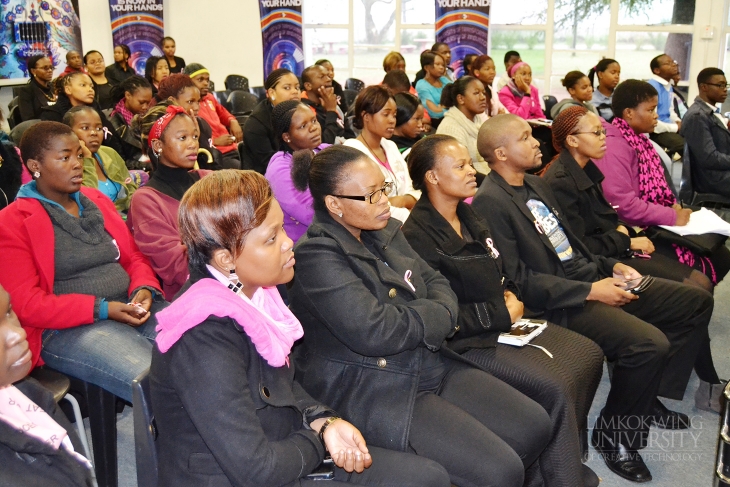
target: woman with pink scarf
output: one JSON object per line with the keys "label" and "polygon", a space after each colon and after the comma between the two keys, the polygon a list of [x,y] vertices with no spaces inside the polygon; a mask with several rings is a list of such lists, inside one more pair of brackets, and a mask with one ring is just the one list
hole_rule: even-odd
{"label": "woman with pink scarf", "polygon": [[111,98],[115,101],[115,105],[109,117],[111,123],[122,142],[123,156],[127,165],[128,169],[149,169],[149,159],[143,156],[141,143],[139,136],[135,136],[131,128],[131,122],[135,115],[144,115],[147,111],[152,100],[152,86],[145,78],[138,76],[131,76],[123,81],[112,90]]}
{"label": "woman with pink scarf", "polygon": [[[179,231],[189,257],[190,278],[179,297],[158,320],[158,335],[150,372],[152,403],[158,427],[159,477],[160,486],[197,485],[315,486],[315,478],[334,479],[326,485],[336,487],[351,484],[387,486],[450,486],[447,472],[437,463],[413,455],[370,447],[358,430],[334,411],[310,397],[294,379],[294,365],[289,356],[294,342],[303,336],[302,326],[281,300],[275,285],[291,281],[294,273],[293,243],[283,229],[284,215],[263,175],[250,171],[218,171],[195,183],[182,198],[179,213]],[[328,451],[332,460],[324,460]]]}

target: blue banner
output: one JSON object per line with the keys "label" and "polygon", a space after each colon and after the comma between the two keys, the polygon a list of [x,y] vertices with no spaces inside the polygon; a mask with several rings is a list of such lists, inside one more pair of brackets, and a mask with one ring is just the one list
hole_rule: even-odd
{"label": "blue banner", "polygon": [[113,41],[114,45],[125,44],[130,48],[131,56],[128,63],[139,75],[144,76],[147,59],[151,56],[162,56],[161,42],[164,36],[163,9],[163,0],[109,0]]}
{"label": "blue banner", "polygon": [[451,67],[454,71],[456,77],[460,77],[463,73],[462,59],[468,54],[487,54],[490,17],[489,16],[491,0],[436,0],[435,41],[449,44],[452,54],[452,62]]}
{"label": "blue banner", "polygon": [[300,76],[304,68],[302,14],[301,10],[302,0],[259,0],[263,46],[264,68],[264,80],[274,69],[285,68]]}

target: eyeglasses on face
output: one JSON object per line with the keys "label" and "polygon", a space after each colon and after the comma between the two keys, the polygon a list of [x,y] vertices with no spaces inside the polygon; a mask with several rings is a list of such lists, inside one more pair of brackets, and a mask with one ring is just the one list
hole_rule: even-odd
{"label": "eyeglasses on face", "polygon": [[379,202],[383,194],[389,197],[394,187],[394,182],[385,182],[383,187],[368,194],[363,196],[335,195],[331,195],[335,197],[355,200],[362,201],[369,201],[370,204],[375,204]]}
{"label": "eyeglasses on face", "polygon": [[701,83],[710,86],[714,86],[721,89],[727,89],[730,84],[726,83],[715,83],[717,84],[709,83]]}
{"label": "eyeglasses on face", "polygon": [[570,135],[588,134],[591,134],[597,137],[606,136],[606,132],[607,133],[605,128],[602,128],[594,131],[580,132],[575,132]]}

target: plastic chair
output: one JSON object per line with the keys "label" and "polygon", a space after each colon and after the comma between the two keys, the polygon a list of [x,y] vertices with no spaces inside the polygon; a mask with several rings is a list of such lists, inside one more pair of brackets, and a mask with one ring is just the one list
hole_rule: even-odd
{"label": "plastic chair", "polygon": [[19,146],[23,133],[31,126],[41,121],[40,119],[33,119],[24,121],[14,126],[10,132],[9,137],[13,142],[17,146]]}
{"label": "plastic chair", "polygon": [[557,104],[557,100],[555,96],[549,95],[544,95],[543,98],[545,109],[544,111],[547,118],[552,120],[551,111],[553,107]]}
{"label": "plastic chair", "polygon": [[266,89],[262,86],[257,86],[250,88],[251,93],[252,93],[257,96],[260,101],[266,99],[267,97]]}
{"label": "plastic chair", "polygon": [[730,198],[715,194],[709,193],[699,193],[694,190],[692,180],[692,169],[690,149],[685,142],[684,148],[682,174],[680,183],[679,196],[680,201],[688,205],[701,206],[713,208],[721,208],[730,207]]}
{"label": "plastic chair", "polygon": [[209,83],[209,92],[211,92],[215,91],[215,84],[213,80],[210,80]]}
{"label": "plastic chair", "polygon": [[230,106],[228,103],[228,98],[231,92],[227,90],[225,91],[211,91],[211,92],[218,102],[228,110],[230,110]]}
{"label": "plastic chair", "polygon": [[359,92],[365,88],[365,83],[362,81],[358,79],[352,78],[348,78],[345,83],[345,84],[344,88],[348,90],[353,90],[357,92]]}
{"label": "plastic chair", "polygon": [[347,107],[352,107],[358,94],[358,91],[350,89],[345,89],[344,88],[343,93],[344,102]]}
{"label": "plastic chair", "polygon": [[227,100],[230,107],[230,110],[233,115],[245,115],[250,114],[259,102],[259,99],[253,94],[249,92],[236,90],[231,92]]}
{"label": "plastic chair", "polygon": [[138,376],[133,382],[133,415],[137,480],[138,487],[156,487],[158,479],[158,458],[156,441],[158,434],[152,407],[149,385],[149,369]]}
{"label": "plastic chair", "polygon": [[225,77],[224,84],[227,90],[231,90],[232,91],[236,90],[249,91],[249,83],[248,79],[244,76],[232,74]]}

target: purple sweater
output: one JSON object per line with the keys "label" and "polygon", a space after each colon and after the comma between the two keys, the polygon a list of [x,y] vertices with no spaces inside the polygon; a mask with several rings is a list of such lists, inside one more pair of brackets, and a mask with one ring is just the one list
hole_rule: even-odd
{"label": "purple sweater", "polygon": [[[291,170],[292,154],[283,151],[279,151],[273,155],[268,165],[265,175],[271,186],[275,197],[279,203],[284,213],[284,227],[287,234],[295,243],[305,234],[308,227],[311,223],[314,213],[312,197],[308,189],[303,192],[296,189],[291,178]],[[329,144],[322,144],[314,150],[317,152],[331,145]]]}
{"label": "purple sweater", "polygon": [[621,220],[632,225],[644,227],[654,225],[674,225],[676,221],[676,213],[674,209],[657,204],[649,203],[641,199],[639,189],[639,163],[637,155],[615,126],[604,121],[603,125],[607,132],[606,144],[607,148],[605,156],[601,159],[594,161],[605,177],[602,186],[605,197],[616,210]]}

